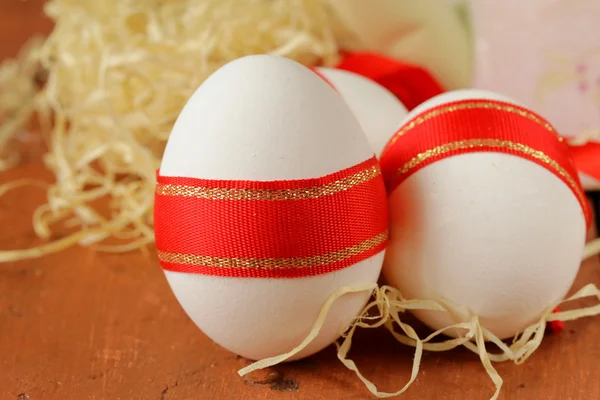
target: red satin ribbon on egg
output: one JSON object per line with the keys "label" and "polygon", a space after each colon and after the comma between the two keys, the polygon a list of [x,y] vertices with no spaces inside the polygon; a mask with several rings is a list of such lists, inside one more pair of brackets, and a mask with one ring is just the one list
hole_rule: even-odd
{"label": "red satin ribbon on egg", "polygon": [[[363,52],[346,52],[336,68],[359,74],[376,82],[390,91],[410,110],[427,100],[445,91],[435,78],[424,68],[375,53]],[[600,143],[589,143],[579,146],[569,146],[576,167],[580,171],[600,181]]]}
{"label": "red satin ribbon on egg", "polygon": [[321,178],[270,182],[209,180],[180,177],[157,176],[154,223],[159,260],[164,269],[172,271],[235,277],[288,278],[319,275],[345,268],[383,251],[387,245],[388,221],[385,188],[377,159],[373,158],[358,165]]}
{"label": "red satin ribbon on egg", "polygon": [[420,169],[441,159],[460,154],[475,152],[501,152],[515,155],[532,161],[552,172],[570,188],[580,203],[589,228],[591,217],[591,211],[582,188],[566,142],[547,121],[537,114],[513,104],[490,100],[464,100],[438,106],[423,113],[406,122],[393,136],[384,149],[380,159],[382,171],[389,194],[407,178]]}

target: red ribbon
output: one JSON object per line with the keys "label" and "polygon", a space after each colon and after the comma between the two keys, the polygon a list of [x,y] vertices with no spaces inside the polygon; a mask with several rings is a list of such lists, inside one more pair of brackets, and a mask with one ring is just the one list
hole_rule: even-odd
{"label": "red ribbon", "polygon": [[323,274],[353,265],[384,250],[387,243],[387,208],[385,188],[377,160],[373,158],[358,165],[321,178],[285,181],[228,181],[158,176],[155,200],[155,221],[156,245],[162,267],[167,270],[220,276],[284,278]]}
{"label": "red ribbon", "polygon": [[[396,60],[376,53],[360,52],[347,52],[337,68],[361,75],[381,85],[390,91],[410,110],[432,97],[444,92],[444,89],[428,71],[418,66]],[[589,143],[581,146],[571,146],[570,150],[576,166],[578,170],[600,181],[600,143]]]}
{"label": "red ribbon", "polygon": [[577,172],[570,155],[568,146],[549,123],[537,114],[513,104],[489,100],[464,100],[438,106],[416,116],[401,127],[390,140],[384,149],[380,159],[383,175],[390,193],[409,176],[425,166],[444,158],[459,154],[474,152],[501,152],[515,155],[532,161],[552,172],[571,189],[580,203],[589,227],[591,219],[591,211],[578,178]]}
{"label": "red ribbon", "polygon": [[403,104],[409,110],[410,110],[432,97],[444,92],[444,90],[435,78],[424,68],[377,54],[365,52],[359,52],[355,53],[345,53],[343,58],[336,68],[358,74],[370,79],[384,87],[394,94]]}
{"label": "red ribbon", "polygon": [[[565,323],[562,321],[558,320],[554,320],[549,323],[549,326],[552,333],[557,334],[561,333],[565,328]],[[557,306],[553,311],[553,313],[557,313],[561,311]]]}

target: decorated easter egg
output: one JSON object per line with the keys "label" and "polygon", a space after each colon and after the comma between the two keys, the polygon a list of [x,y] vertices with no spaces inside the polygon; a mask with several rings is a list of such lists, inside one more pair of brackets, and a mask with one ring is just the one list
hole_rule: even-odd
{"label": "decorated easter egg", "polygon": [[[566,143],[543,117],[501,95],[485,91],[472,89],[449,92],[431,99],[410,112],[405,122],[390,140],[383,151],[381,165],[389,195],[390,239],[383,270],[385,278],[408,298],[444,300],[465,306],[480,317],[481,324],[500,338],[512,337],[539,318],[547,308],[565,296],[577,274],[584,246],[589,209]],[[436,330],[461,322],[467,315],[453,315],[440,311],[417,311],[415,316]]]}
{"label": "decorated easter egg", "polygon": [[344,99],[361,125],[375,154],[379,155],[392,134],[396,131],[407,115],[407,109],[390,91],[373,81],[360,75],[350,72],[332,68],[320,67],[315,70],[321,76],[337,90]]}
{"label": "decorated easter egg", "polygon": [[[337,289],[349,285],[376,282],[380,273],[387,240],[388,225],[385,187],[378,163],[358,122],[339,94],[308,68],[282,57],[255,55],[233,61],[220,68],[199,87],[181,111],[167,144],[158,174],[155,201],[155,228],[158,257],[172,291],[186,313],[207,336],[228,350],[250,359],[261,359],[290,351],[301,342],[310,331],[326,299]],[[309,355],[332,343],[363,307],[369,293],[345,295],[336,302],[317,338],[293,359]]]}

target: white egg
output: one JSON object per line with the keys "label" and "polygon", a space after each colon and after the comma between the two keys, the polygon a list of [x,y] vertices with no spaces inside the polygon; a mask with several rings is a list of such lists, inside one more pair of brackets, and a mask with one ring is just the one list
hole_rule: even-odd
{"label": "white egg", "polygon": [[[384,277],[408,298],[431,299],[445,298],[457,304],[466,306],[479,315],[481,324],[501,338],[511,337],[535,321],[547,307],[565,296],[577,275],[585,241],[586,223],[582,207],[572,189],[551,171],[527,159],[506,153],[489,151],[466,153],[443,158],[417,170],[398,185],[389,196],[390,220],[390,238],[383,269]],[[410,112],[404,126],[436,106],[469,99],[487,99],[517,104],[504,96],[481,90],[459,90],[434,97]],[[417,311],[414,315],[435,330],[454,324],[457,320],[444,313],[436,311]],[[429,136],[444,133],[433,124]],[[430,139],[421,131],[422,141]],[[402,145],[403,136],[394,145]],[[482,131],[493,127],[481,126]]]}
{"label": "white egg", "polygon": [[[206,80],[187,102],[175,124],[164,153],[160,170],[162,176],[199,178],[214,180],[266,182],[320,178],[373,159],[374,155],[358,122],[340,96],[311,70],[291,60],[276,56],[257,55],[241,58],[225,65]],[[172,291],[187,314],[204,333],[224,348],[250,359],[260,359],[288,352],[302,341],[310,331],[323,304],[333,291],[347,285],[376,282],[380,273],[384,254],[383,250],[348,267],[319,275],[289,278],[237,277],[180,272],[165,269],[165,274]],[[368,299],[369,293],[343,295],[334,305],[319,336],[293,359],[308,356],[331,344],[352,319],[357,315]],[[363,209],[365,218],[383,212],[375,207]],[[310,215],[299,215],[296,223],[310,223]],[[381,179],[381,206],[385,211],[385,190]],[[347,216],[343,214],[344,204],[340,204],[340,215],[332,219],[339,222]],[[237,240],[243,240],[243,235],[230,234]],[[286,224],[275,217],[274,224]],[[202,228],[219,230],[219,226]],[[339,234],[334,229],[330,235]],[[323,243],[315,243],[316,249]]]}
{"label": "white egg", "polygon": [[384,146],[405,119],[407,115],[407,108],[392,93],[382,86],[360,75],[347,71],[324,67],[320,67],[315,70],[321,75],[340,93],[360,123],[375,154],[379,156]]}

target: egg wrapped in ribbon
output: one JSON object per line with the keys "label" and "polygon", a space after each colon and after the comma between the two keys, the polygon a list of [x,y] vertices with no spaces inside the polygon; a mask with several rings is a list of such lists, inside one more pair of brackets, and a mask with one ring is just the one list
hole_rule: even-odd
{"label": "egg wrapped in ribbon", "polygon": [[[411,111],[403,124],[383,150],[381,165],[389,194],[390,238],[383,269],[385,278],[408,298],[446,300],[466,307],[479,316],[480,323],[501,339],[511,337],[539,319],[554,304],[564,298],[576,277],[582,256],[590,212],[566,143],[543,117],[506,97],[491,92],[470,89],[449,92],[433,98]],[[470,316],[436,311],[415,311],[418,318],[436,330],[461,322]]]}
{"label": "egg wrapped in ribbon", "polygon": [[[381,270],[388,233],[388,222],[385,187],[378,163],[359,123],[338,93],[309,69],[293,61],[277,56],[256,55],[238,59],[220,68],[197,89],[179,115],[167,144],[157,178],[155,209],[156,245],[160,262],[172,291],[187,314],[206,335],[226,349],[250,359],[261,359],[290,351],[302,341],[310,331],[322,306],[332,292],[344,286],[376,282]],[[370,295],[366,292],[345,295],[335,303],[316,339],[293,359],[304,357],[320,350],[333,342],[360,311]]]}

